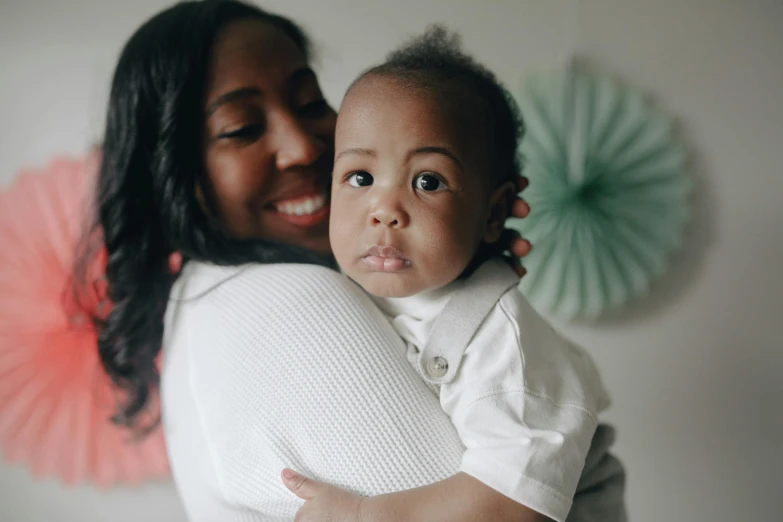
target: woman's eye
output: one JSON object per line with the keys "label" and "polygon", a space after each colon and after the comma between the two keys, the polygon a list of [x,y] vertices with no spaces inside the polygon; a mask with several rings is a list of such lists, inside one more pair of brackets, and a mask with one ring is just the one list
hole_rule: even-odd
{"label": "woman's eye", "polygon": [[441,190],[446,188],[445,184],[436,176],[431,174],[423,174],[415,178],[414,183],[414,187],[419,190],[428,191],[436,191]]}
{"label": "woman's eye", "polygon": [[354,187],[364,187],[372,185],[373,181],[372,175],[368,173],[363,171],[354,172],[349,175],[347,179],[349,184]]}
{"label": "woman's eye", "polygon": [[318,118],[324,115],[327,111],[329,107],[328,102],[324,99],[320,99],[307,104],[302,106],[298,110],[299,114],[304,117],[311,118]]}
{"label": "woman's eye", "polygon": [[248,124],[232,130],[219,134],[219,138],[228,139],[248,140],[255,139],[263,133],[263,125],[259,124]]}

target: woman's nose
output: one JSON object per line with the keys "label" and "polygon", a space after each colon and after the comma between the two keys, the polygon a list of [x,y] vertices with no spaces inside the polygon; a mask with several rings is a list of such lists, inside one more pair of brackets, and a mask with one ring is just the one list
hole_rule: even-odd
{"label": "woman's nose", "polygon": [[320,138],[311,132],[299,121],[292,115],[285,114],[279,117],[275,124],[276,165],[278,170],[283,171],[296,167],[302,167],[312,165],[327,151],[327,146]]}

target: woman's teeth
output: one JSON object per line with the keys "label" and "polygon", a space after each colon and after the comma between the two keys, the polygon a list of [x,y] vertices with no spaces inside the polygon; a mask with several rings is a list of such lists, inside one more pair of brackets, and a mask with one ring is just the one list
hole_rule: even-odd
{"label": "woman's teeth", "polygon": [[321,195],[304,198],[300,198],[295,201],[285,201],[277,203],[275,207],[278,212],[289,215],[294,215],[299,216],[312,214],[320,210],[325,206],[326,200],[325,196]]}

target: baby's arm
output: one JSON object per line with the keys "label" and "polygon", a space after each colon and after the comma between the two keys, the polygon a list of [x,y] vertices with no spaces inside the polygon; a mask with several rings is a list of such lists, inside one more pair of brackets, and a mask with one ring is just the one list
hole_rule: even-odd
{"label": "baby's arm", "polygon": [[286,469],[282,475],[283,481],[290,490],[306,501],[296,515],[295,522],[319,522],[325,520],[336,522],[478,522],[486,521],[544,522],[550,519],[501,494],[465,473],[459,473],[447,479],[425,486],[398,492],[363,498],[331,485],[304,477]]}
{"label": "baby's arm", "polygon": [[[457,375],[440,387],[440,402],[456,428],[466,448],[459,473],[447,479],[414,489],[367,498],[361,502],[361,522],[384,522],[398,520],[481,520],[564,521],[571,507],[574,494],[596,426],[596,412],[603,404],[604,392],[594,367],[585,353],[573,347],[546,323],[514,288],[507,292],[484,320],[467,347],[460,362]],[[449,332],[436,329],[432,335],[442,334],[450,342]],[[448,309],[442,313],[459,314],[461,310]]]}
{"label": "baby's arm", "polygon": [[606,406],[608,400],[595,367],[587,354],[556,333],[546,321],[538,315],[515,288],[503,296],[478,329],[464,353],[456,377],[440,387],[440,402],[456,428],[465,447],[459,474],[421,488],[369,498],[362,502],[362,515],[369,506],[371,514],[362,522],[412,519],[435,520],[441,514],[448,520],[564,520],[568,515],[597,424],[597,412]]}
{"label": "baby's arm", "polygon": [[[448,511],[447,519],[476,505],[479,516],[500,517],[499,513],[489,514],[492,506],[517,509],[511,519],[544,520],[545,516],[561,522],[567,518],[597,423],[597,412],[606,405],[606,397],[596,370],[588,356],[559,335],[537,314],[514,288],[507,292],[485,319],[465,351],[455,378],[442,384],[440,391],[441,406],[449,415],[466,449],[458,475],[423,488],[364,500],[380,516],[369,520],[394,520],[396,512],[417,513],[427,509],[427,518]],[[434,329],[446,339],[451,341],[449,332]],[[448,309],[442,313],[456,313]]]}
{"label": "baby's arm", "polygon": [[544,522],[550,519],[500,493],[467,474],[461,472],[445,480],[414,489],[366,498],[360,504],[360,521],[365,522],[399,522],[403,521],[450,522],[468,521],[473,522],[491,521]]}
{"label": "baby's arm", "polygon": [[453,380],[441,386],[440,398],[443,409],[448,413],[466,448],[459,470],[505,496],[553,519],[562,522],[568,515],[597,424],[597,412],[606,406],[607,398],[596,369],[587,354],[556,333],[531,307],[515,288],[505,294],[486,318],[469,343]]}
{"label": "baby's arm", "polygon": [[[596,425],[596,413],[604,404],[604,393],[595,369],[586,354],[573,347],[536,314],[516,291],[507,293],[479,329],[465,352],[454,380],[441,386],[440,395],[442,408],[448,413],[466,448],[459,473],[444,480],[414,489],[360,499],[331,486],[319,484],[312,496],[302,495],[307,501],[302,510],[320,520],[319,515],[336,514],[335,520],[360,520],[364,522],[452,520],[551,520],[564,521],[569,511]],[[288,484],[296,493],[298,484],[308,490],[313,480]],[[341,518],[345,513],[356,518]]]}

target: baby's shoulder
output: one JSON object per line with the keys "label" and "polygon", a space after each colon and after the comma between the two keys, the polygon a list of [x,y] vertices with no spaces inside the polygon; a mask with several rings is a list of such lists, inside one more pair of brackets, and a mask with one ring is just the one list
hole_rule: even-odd
{"label": "baby's shoulder", "polygon": [[563,337],[532,305],[517,287],[513,287],[503,294],[488,315],[488,319],[494,318],[496,323],[501,323],[519,332],[521,338],[533,338],[550,341],[564,341]]}
{"label": "baby's shoulder", "polygon": [[513,332],[515,343],[513,348],[519,350],[522,362],[525,385],[533,392],[539,392],[557,396],[559,400],[569,400],[585,404],[591,411],[598,412],[609,406],[609,399],[604,387],[598,370],[590,354],[583,348],[557,330],[537,311],[516,287],[505,293],[487,317],[486,326],[489,330],[498,329],[505,329]]}

